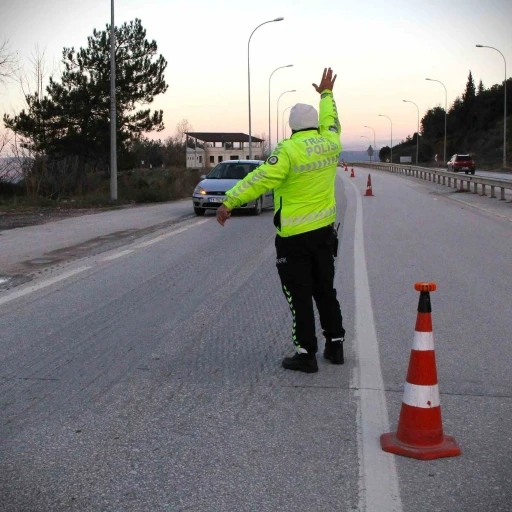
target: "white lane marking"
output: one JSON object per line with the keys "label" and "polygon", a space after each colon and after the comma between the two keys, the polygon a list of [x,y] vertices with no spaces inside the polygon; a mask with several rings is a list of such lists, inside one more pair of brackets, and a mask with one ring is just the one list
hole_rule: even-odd
{"label": "white lane marking", "polygon": [[365,255],[361,193],[356,184],[349,180],[345,180],[354,188],[356,195],[356,213],[354,245],[355,299],[356,303],[355,316],[355,333],[354,340],[358,357],[358,369],[355,376],[356,380],[355,387],[359,388],[360,396],[358,427],[358,439],[360,459],[360,501],[358,510],[368,512],[402,512],[402,505],[394,456],[384,452],[380,445],[380,435],[389,431],[388,411],[380,362],[379,349],[374,321]]}
{"label": "white lane marking", "polygon": [[113,254],[109,256],[104,257],[101,261],[109,261],[114,260],[118,258],[122,257],[135,251],[133,250],[125,250],[118,253]]}
{"label": "white lane marking", "polygon": [[423,332],[415,331],[413,340],[413,344],[412,349],[419,351],[430,351],[434,350],[434,340],[432,332]]}
{"label": "white lane marking", "polygon": [[148,241],[141,243],[133,247],[136,249],[139,248],[143,248],[154,244],[171,237],[175,235],[183,232],[193,227],[195,227],[207,222],[209,222],[209,219],[204,219],[191,224],[189,225],[169,233],[166,233]]}
{"label": "white lane marking", "polygon": [[20,290],[13,292],[3,297],[0,297],[0,306],[6,303],[36,291],[49,286],[72,276],[80,273],[93,267],[89,266],[83,266],[67,272],[66,272],[55,277],[36,284]]}
{"label": "white lane marking", "polygon": [[427,409],[440,406],[439,390],[438,385],[417,385],[406,382],[404,387],[403,402],[404,403],[410,406]]}
{"label": "white lane marking", "polygon": [[[93,267],[90,266],[83,266],[78,268],[61,274],[53,278],[41,282],[34,285],[11,293],[0,298],[0,305],[2,305],[16,299],[48,286],[89,269]],[[180,229],[162,235],[146,242],[139,244],[132,249],[128,249],[111,255],[106,257],[101,260],[102,262],[114,260],[131,253],[136,249],[148,246],[187,230],[191,228],[202,224],[209,221],[208,219],[204,219],[188,225]]]}

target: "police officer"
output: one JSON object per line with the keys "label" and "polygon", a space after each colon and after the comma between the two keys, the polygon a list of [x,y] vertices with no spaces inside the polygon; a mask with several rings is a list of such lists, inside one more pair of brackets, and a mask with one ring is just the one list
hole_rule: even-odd
{"label": "police officer", "polygon": [[285,296],[293,316],[292,338],[297,354],[283,359],[282,366],[287,369],[311,373],[319,371],[315,355],[318,350],[313,305],[313,298],[319,311],[320,322],[326,342],[323,356],[334,364],[344,364],[343,344],[345,333],[342,323],[342,317],[334,286],[334,258],[337,252],[337,231],[334,227],[336,216],[335,188],[336,170],[341,152],[340,133],[341,129],[332,91],[337,76],[329,68],[324,70],[320,85],[312,84],[321,97],[319,112],[311,105],[297,104],[290,111],[289,122],[292,133],[291,138],[280,142],[265,163],[249,174],[226,194],[227,198],[217,211],[217,221],[223,226],[234,208],[257,198],[269,190],[274,190],[275,212],[277,267]]}

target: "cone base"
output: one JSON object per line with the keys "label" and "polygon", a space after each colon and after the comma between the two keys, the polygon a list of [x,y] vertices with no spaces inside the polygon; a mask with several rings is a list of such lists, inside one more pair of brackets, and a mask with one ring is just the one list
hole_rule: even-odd
{"label": "cone base", "polygon": [[387,452],[422,460],[431,460],[439,458],[457,456],[462,453],[454,437],[444,434],[442,443],[431,446],[418,446],[408,445],[403,443],[397,439],[395,432],[380,435],[380,440],[382,449]]}
{"label": "cone base", "polygon": [[371,191],[370,193],[366,192],[365,196],[367,197],[369,196],[374,197],[373,193]]}

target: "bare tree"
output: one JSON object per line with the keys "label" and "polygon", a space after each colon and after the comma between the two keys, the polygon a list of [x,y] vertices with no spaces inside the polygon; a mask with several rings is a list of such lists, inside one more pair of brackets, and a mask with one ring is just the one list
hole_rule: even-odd
{"label": "bare tree", "polygon": [[189,122],[188,120],[184,118],[177,123],[176,127],[175,138],[177,142],[183,142],[185,138],[185,133],[193,131],[193,127]]}
{"label": "bare tree", "polygon": [[262,132],[262,133],[256,136],[264,141],[261,144],[261,148],[259,151],[259,155],[260,159],[267,159],[270,154],[268,137],[267,136],[266,132]]}
{"label": "bare tree", "polygon": [[7,177],[9,173],[9,159],[5,158],[7,150],[9,149],[12,138],[12,134],[8,131],[3,131],[5,132],[0,133],[0,180]]}
{"label": "bare tree", "polygon": [[[40,163],[44,161],[44,156],[36,153],[30,149],[30,141],[8,129],[0,138],[0,156],[4,151],[4,155],[10,156],[3,161],[4,176],[17,180],[24,179],[28,195],[37,196],[44,181],[48,179],[47,166]],[[29,59],[29,64],[25,67],[19,66],[17,61],[12,61],[10,77],[18,83],[25,101],[28,96],[35,96],[42,98],[49,77],[53,75],[57,70],[55,63],[50,66],[44,50],[42,50],[36,45]]]}
{"label": "bare tree", "polygon": [[18,67],[18,60],[17,55],[11,48],[8,40],[4,40],[3,42],[0,42],[0,84],[3,85],[10,79],[14,77]]}
{"label": "bare tree", "polygon": [[16,75],[16,79],[20,86],[24,97],[37,95],[40,99],[42,97],[49,77],[53,76],[58,70],[58,65],[54,62],[49,64],[46,54],[46,49],[41,50],[37,44],[29,58],[29,66],[26,68],[18,68]]}

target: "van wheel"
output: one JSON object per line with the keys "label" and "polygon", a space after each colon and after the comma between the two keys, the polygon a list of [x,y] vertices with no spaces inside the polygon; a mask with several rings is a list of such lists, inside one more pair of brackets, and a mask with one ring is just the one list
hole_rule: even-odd
{"label": "van wheel", "polygon": [[194,212],[196,216],[204,216],[205,214],[205,209],[201,208],[198,208],[194,207]]}

